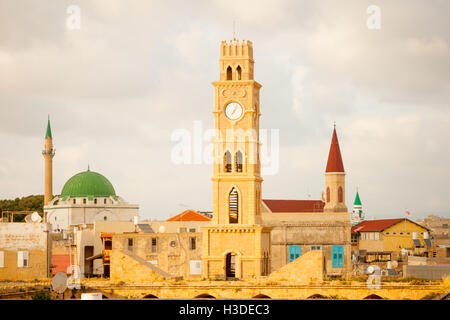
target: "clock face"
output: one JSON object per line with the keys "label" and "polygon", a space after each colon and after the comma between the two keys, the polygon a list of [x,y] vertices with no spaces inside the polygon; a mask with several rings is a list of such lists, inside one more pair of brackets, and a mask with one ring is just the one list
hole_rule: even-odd
{"label": "clock face", "polygon": [[226,106],[225,111],[226,116],[231,120],[235,120],[240,118],[242,114],[243,110],[240,104],[235,102],[231,102]]}

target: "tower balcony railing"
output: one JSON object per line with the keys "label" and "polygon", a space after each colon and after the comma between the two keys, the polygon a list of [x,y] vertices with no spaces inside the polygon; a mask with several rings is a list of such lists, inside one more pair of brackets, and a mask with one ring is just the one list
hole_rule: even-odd
{"label": "tower balcony railing", "polygon": [[54,156],[55,154],[55,149],[50,149],[52,150],[43,150],[42,153],[44,155],[49,155]]}

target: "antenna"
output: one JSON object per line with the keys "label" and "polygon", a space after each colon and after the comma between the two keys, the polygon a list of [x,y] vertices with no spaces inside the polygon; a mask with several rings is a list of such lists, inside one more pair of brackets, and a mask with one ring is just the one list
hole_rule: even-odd
{"label": "antenna", "polygon": [[52,290],[60,294],[65,292],[64,291],[67,289],[67,275],[63,272],[59,272],[53,277],[52,282]]}
{"label": "antenna", "polygon": [[233,20],[233,40],[236,40],[236,31],[235,20]]}
{"label": "antenna", "polygon": [[38,223],[42,221],[42,219],[38,212],[33,212],[31,216],[31,218],[32,222],[36,222]]}

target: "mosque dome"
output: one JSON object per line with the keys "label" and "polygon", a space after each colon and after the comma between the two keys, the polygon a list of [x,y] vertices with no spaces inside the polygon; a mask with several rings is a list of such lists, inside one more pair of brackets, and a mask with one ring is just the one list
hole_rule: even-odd
{"label": "mosque dome", "polygon": [[90,171],[88,167],[88,170],[84,172],[79,173],[70,178],[65,184],[62,190],[61,195],[63,197],[97,197],[103,197],[116,196],[114,188],[110,181],[102,175],[96,172]]}

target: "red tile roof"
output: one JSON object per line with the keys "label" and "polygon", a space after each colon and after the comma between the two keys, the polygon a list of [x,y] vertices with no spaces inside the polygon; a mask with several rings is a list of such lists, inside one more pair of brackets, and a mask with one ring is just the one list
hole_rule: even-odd
{"label": "red tile roof", "polygon": [[265,199],[263,201],[272,212],[322,212],[325,204],[322,200],[269,200]]}
{"label": "red tile roof", "polygon": [[212,221],[209,218],[195,211],[191,210],[187,210],[173,217],[166,220],[167,221]]}
{"label": "red tile roof", "polygon": [[394,219],[372,220],[367,220],[360,223],[352,227],[352,233],[354,233],[362,231],[376,231],[380,232],[389,227],[402,221],[408,219],[400,218],[396,218],[398,219]]}
{"label": "red tile roof", "polygon": [[336,129],[334,129],[333,132],[332,140],[330,148],[328,160],[326,168],[326,172],[344,172],[344,168],[342,159],[338,140],[336,132]]}

